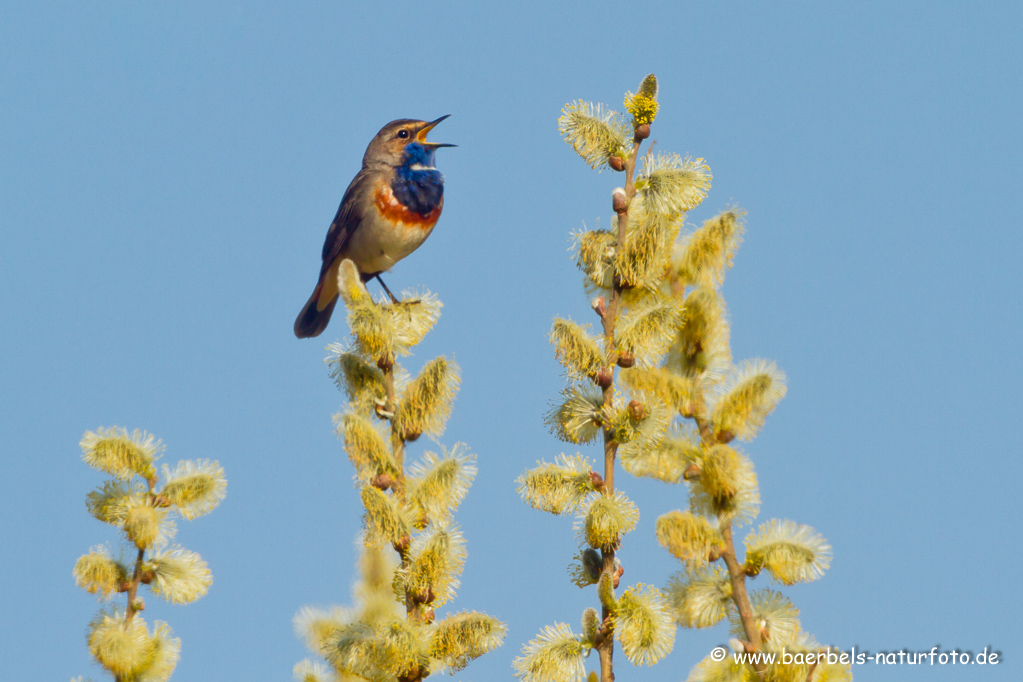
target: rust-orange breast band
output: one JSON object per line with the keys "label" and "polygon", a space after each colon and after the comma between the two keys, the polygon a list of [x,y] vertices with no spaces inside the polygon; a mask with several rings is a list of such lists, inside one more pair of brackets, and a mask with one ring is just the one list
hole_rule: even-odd
{"label": "rust-orange breast band", "polygon": [[402,223],[406,225],[423,229],[432,228],[437,222],[443,206],[443,198],[437,207],[425,215],[412,211],[397,200],[390,188],[386,184],[377,188],[374,197],[374,202],[381,215],[389,220]]}

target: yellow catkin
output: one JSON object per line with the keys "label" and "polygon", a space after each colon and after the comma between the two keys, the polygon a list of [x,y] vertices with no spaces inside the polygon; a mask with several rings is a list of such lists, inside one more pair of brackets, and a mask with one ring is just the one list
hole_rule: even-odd
{"label": "yellow catkin", "polygon": [[223,470],[217,461],[203,460],[196,461],[184,460],[172,471],[164,465],[163,475],[166,482],[160,493],[174,505],[185,519],[193,519],[211,512],[225,498],[227,482]]}
{"label": "yellow catkin", "polygon": [[618,600],[613,619],[616,638],[621,642],[624,653],[634,665],[654,665],[670,652],[673,646],[675,635],[675,627],[668,608],[659,590],[655,587],[638,584],[625,590]]}
{"label": "yellow catkin", "polygon": [[724,304],[717,292],[708,288],[696,288],[687,295],[684,303],[685,317],[666,360],[665,365],[673,371],[683,376],[716,380],[723,374],[731,361],[731,353],[729,345],[729,331]]}
{"label": "yellow catkin", "polygon": [[148,479],[155,474],[153,464],[155,459],[163,449],[163,444],[150,434],[137,430],[129,434],[124,428],[114,427],[110,429],[99,429],[95,432],[86,432],[80,443],[83,453],[83,459],[88,465],[114,476],[122,480],[129,480],[134,474]]}
{"label": "yellow catkin", "polygon": [[415,379],[411,381],[399,401],[393,424],[398,433],[409,435],[426,433],[438,436],[442,434],[445,422],[452,408],[452,403],[459,384],[458,366],[444,357],[439,357],[427,363]]}
{"label": "yellow catkin", "polygon": [[745,213],[740,209],[730,209],[705,222],[701,227],[685,238],[679,248],[675,262],[676,274],[682,282],[692,286],[719,287],[724,279],[725,271],[732,266],[734,254],[741,243],[744,230],[743,218]]}
{"label": "yellow catkin", "polygon": [[127,579],[127,570],[118,562],[111,558],[104,547],[96,547],[89,553],[79,558],[73,570],[73,574],[77,585],[92,594],[98,594],[105,599],[109,599],[111,595],[119,591],[122,585]]}
{"label": "yellow catkin", "polygon": [[555,354],[557,358],[573,377],[580,379],[590,378],[596,375],[603,363],[603,356],[597,343],[583,327],[567,319],[557,318],[553,324],[550,336],[551,343],[555,346]]}
{"label": "yellow catkin", "polygon": [[442,660],[448,667],[451,673],[465,668],[471,660],[479,657],[498,646],[502,643],[506,630],[505,626],[499,621],[485,614],[474,612],[462,612],[450,616],[436,623],[430,650],[431,657]]}
{"label": "yellow catkin", "polygon": [[338,430],[344,441],[345,452],[355,467],[359,480],[367,483],[377,474],[389,474],[394,475],[398,473],[389,449],[382,435],[365,416],[355,413],[347,413],[340,418]]}
{"label": "yellow catkin", "polygon": [[603,168],[611,156],[623,154],[628,144],[629,128],[618,113],[604,108],[602,104],[595,104],[581,100],[565,105],[558,123],[559,131],[563,137],[586,162],[592,168]]}
{"label": "yellow catkin", "polygon": [[674,556],[691,568],[696,568],[708,562],[711,551],[722,547],[723,541],[717,531],[713,528],[705,517],[692,514],[691,512],[676,510],[659,517],[656,524],[656,533],[659,543]]}
{"label": "yellow catkin", "polygon": [[670,578],[666,591],[667,600],[677,623],[683,627],[704,628],[715,625],[727,616],[731,606],[732,586],[728,575],[720,566],[705,566],[697,570],[675,574]]}
{"label": "yellow catkin", "polygon": [[576,265],[587,277],[587,283],[590,288],[601,288],[606,289],[611,287],[614,270],[613,264],[615,260],[616,252],[615,248],[617,240],[616,235],[606,230],[599,229],[576,234]]}
{"label": "yellow catkin", "polygon": [[735,368],[726,382],[713,408],[711,417],[714,427],[720,438],[737,437],[742,440],[751,440],[758,433],[766,418],[786,393],[785,376],[774,363],[761,360],[745,361]]}
{"label": "yellow catkin", "polygon": [[635,504],[621,493],[616,491],[613,496],[595,495],[585,512],[582,525],[583,536],[589,546],[595,549],[611,550],[616,549],[622,536],[634,528],[640,515]]}
{"label": "yellow catkin", "polygon": [[372,486],[363,486],[361,493],[361,499],[366,510],[365,517],[365,524],[370,537],[381,539],[390,544],[396,544],[402,542],[410,533],[411,527],[404,511],[393,497]]}
{"label": "yellow catkin", "polygon": [[538,462],[538,466],[524,473],[517,481],[519,485],[518,490],[523,499],[534,508],[556,514],[568,513],[576,510],[590,492],[595,490],[593,481],[590,475],[593,464],[590,459],[578,454],[570,457],[562,454],[552,463]]}

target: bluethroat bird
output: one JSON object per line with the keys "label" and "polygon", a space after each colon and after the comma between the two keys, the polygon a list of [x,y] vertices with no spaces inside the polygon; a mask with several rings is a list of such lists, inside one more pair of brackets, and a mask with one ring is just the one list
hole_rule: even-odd
{"label": "bluethroat bird", "polygon": [[456,146],[426,140],[427,133],[449,116],[444,116],[432,122],[401,118],[385,125],[367,146],[361,169],[347,188],[326,237],[322,252],[322,264],[316,288],[295,321],[294,332],[299,339],[319,336],[327,326],[339,295],[337,276],[341,261],[348,258],[354,262],[364,282],[376,277],[394,302],[398,302],[379,276],[418,248],[432,232],[443,207],[443,177],[433,164],[436,148]]}

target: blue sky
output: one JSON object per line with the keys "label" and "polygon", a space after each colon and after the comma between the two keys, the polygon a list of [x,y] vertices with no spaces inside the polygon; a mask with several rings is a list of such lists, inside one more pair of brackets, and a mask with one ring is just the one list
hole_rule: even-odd
{"label": "blue sky", "polygon": [[[479,475],[459,514],[470,554],[455,608],[483,610],[508,622],[507,644],[458,675],[461,680],[508,679],[511,660],[544,623],[575,623],[596,597],[569,584],[565,568],[576,547],[570,521],[527,509],[518,499],[513,479],[538,459],[574,451],[548,434],[541,417],[564,383],[545,336],[555,315],[591,321],[579,274],[568,257],[569,231],[609,219],[614,174],[591,172],[556,135],[561,105],[581,97],[614,105],[650,71],[661,78],[661,113],[653,129],[658,149],[704,157],[714,172],[713,190],[689,220],[696,224],[734,203],[748,210],[748,233],[726,284],[735,358],[770,357],[789,374],[789,393],[748,452],[758,467],[763,519],[788,518],[815,526],[834,546],[833,568],[820,582],[788,589],[807,629],[823,642],[872,650],[993,647],[1006,659],[997,669],[856,667],[857,680],[1003,680],[1020,678],[1020,532],[1021,240],[1023,10],[1015,3],[728,3],[303,3],[34,3],[0,5],[0,446],[5,462],[0,499],[0,676],[6,679],[102,678],[89,661],[83,633],[98,604],[73,584],[70,571],[78,555],[116,535],[84,512],[83,496],[103,479],[79,460],[82,432],[113,424],[150,430],[167,443],[166,462],[209,456],[228,471],[228,498],[211,516],[179,524],[178,541],[206,558],[216,579],[207,597],[183,608],[148,599],[147,618],[167,620],[184,645],[175,680],[286,679],[305,653],[290,618],[304,604],[348,603],[361,506],[330,418],[342,401],[322,362],[325,344],[344,337],[340,318],[313,342],[294,339],[291,323],[315,283],[323,235],[370,137],[391,118],[452,116],[432,136],[460,146],[437,154],[447,181],[445,213],[431,238],[387,278],[391,288],[426,286],[446,304],[440,322],[409,364],[413,369],[439,353],[456,358],[464,382],[443,442],[467,442],[479,457]],[[686,504],[684,489],[622,476],[617,485],[639,503],[642,520],[622,551],[627,581],[662,585],[677,565],[652,538],[656,516]],[[619,656],[619,680],[677,680],[728,635],[723,627],[679,632],[673,654],[653,669],[635,671]]]}

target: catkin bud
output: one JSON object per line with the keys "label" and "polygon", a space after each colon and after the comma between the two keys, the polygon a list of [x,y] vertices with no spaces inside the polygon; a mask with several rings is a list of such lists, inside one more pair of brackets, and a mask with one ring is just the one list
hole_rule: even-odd
{"label": "catkin bud", "polygon": [[589,475],[590,477],[591,483],[594,487],[594,489],[598,491],[602,489],[604,485],[604,481],[601,475],[595,471],[591,471]]}
{"label": "catkin bud", "polygon": [[408,550],[411,541],[410,536],[406,534],[401,537],[397,542],[393,543],[394,549],[401,554],[402,554]]}
{"label": "catkin bud", "polygon": [[649,124],[644,123],[639,126],[635,128],[635,138],[641,140],[647,139],[650,135],[651,129]]}
{"label": "catkin bud", "polygon": [[631,352],[623,351],[618,354],[617,364],[619,367],[626,368],[630,368],[634,366],[635,362],[635,357]]}
{"label": "catkin bud", "polygon": [[647,415],[645,407],[642,403],[636,400],[633,400],[628,403],[628,408],[630,419],[637,422],[643,420]]}
{"label": "catkin bud", "polygon": [[605,300],[603,296],[595,297],[591,302],[591,306],[594,311],[602,318],[605,316],[607,309]]}
{"label": "catkin bud", "polygon": [[625,191],[624,189],[619,187],[613,191],[612,200],[613,209],[615,213],[620,214],[626,212],[628,207],[628,203]]}
{"label": "catkin bud", "polygon": [[392,476],[388,474],[379,474],[372,479],[371,484],[382,491],[385,491],[391,487],[394,481]]}
{"label": "catkin bud", "polygon": [[723,429],[716,432],[715,437],[719,443],[726,444],[732,441],[735,437],[735,433],[727,429]]}
{"label": "catkin bud", "polygon": [[613,378],[613,374],[611,368],[603,367],[597,372],[596,379],[597,385],[604,389],[611,385]]}
{"label": "catkin bud", "polygon": [[609,167],[615,171],[621,172],[625,170],[625,164],[623,159],[619,156],[613,156],[609,158],[608,163]]}

